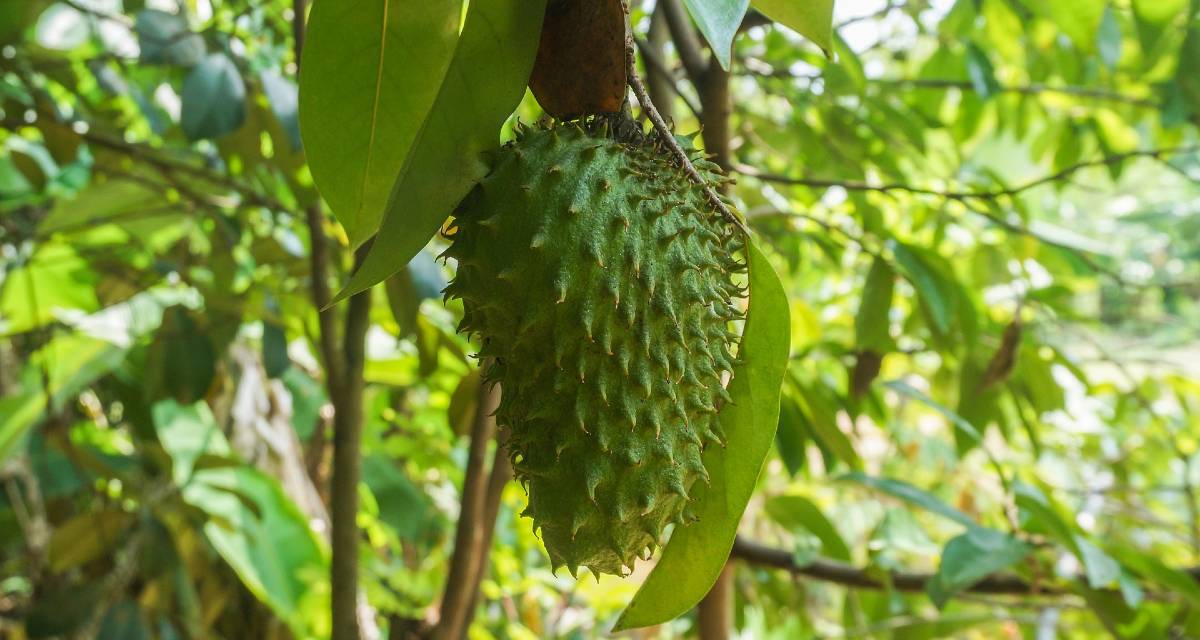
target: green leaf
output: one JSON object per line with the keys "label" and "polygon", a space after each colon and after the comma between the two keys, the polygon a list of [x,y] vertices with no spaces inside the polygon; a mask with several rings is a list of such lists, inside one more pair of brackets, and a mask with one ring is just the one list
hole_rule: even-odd
{"label": "green leaf", "polygon": [[342,0],[315,3],[309,18],[300,74],[300,127],[313,180],[355,246],[377,230],[393,184],[438,93],[455,48],[462,0],[428,0],[414,3],[401,0]]}
{"label": "green leaf", "polygon": [[219,137],[237,130],[246,118],[246,87],[237,67],[227,55],[218,52],[210,54],[198,65],[192,69],[184,80],[180,96],[182,104],[180,122],[184,132],[190,140]]}
{"label": "green leaf", "polygon": [[9,271],[0,287],[0,334],[9,334],[27,331],[44,325],[54,320],[57,312],[65,310],[95,311],[100,307],[95,293],[98,276],[69,244],[52,241],[41,244],[27,263]]}
{"label": "green leaf", "polygon": [[711,47],[722,68],[728,70],[730,66],[733,41],[749,6],[750,0],[684,0],[687,8]]}
{"label": "green leaf", "polygon": [[1179,62],[1176,74],[1176,83],[1180,94],[1192,114],[1200,117],[1200,19],[1193,19],[1179,53]]}
{"label": "green leaf", "polygon": [[156,333],[147,355],[147,367],[151,373],[148,386],[152,396],[159,391],[164,391],[181,402],[188,403],[203,398],[211,387],[216,374],[217,352],[213,344],[211,333],[202,329],[194,313],[181,305],[176,305],[164,310],[162,325]]}
{"label": "green leaf", "polygon": [[1084,570],[1089,586],[1094,589],[1114,587],[1121,577],[1121,568],[1118,562],[1101,549],[1081,536],[1076,536],[1075,540],[1079,558],[1084,567]]}
{"label": "green leaf", "polygon": [[823,554],[831,558],[847,562],[851,561],[851,552],[833,523],[825,516],[817,505],[807,498],[799,495],[783,495],[773,497],[766,502],[765,509],[767,514],[778,523],[791,531],[806,530],[821,540]]}
{"label": "green leaf", "polygon": [[833,31],[832,24],[834,0],[753,0],[754,7],[770,18],[794,30],[814,43],[828,55],[833,49]]}
{"label": "green leaf", "polygon": [[752,493],[777,427],[780,392],[789,354],[789,306],[782,284],[761,250],[751,241],[748,248],[750,276],[750,306],[739,356],[744,362],[736,367],[729,388],[732,401],[721,408],[720,420],[728,435],[725,447],[708,447],[703,458],[711,479],[707,487],[695,487],[691,508],[700,520],[692,526],[677,528],[663,551],[662,556],[618,621],[614,631],[658,624],[679,616],[698,603],[717,578],[729,554],[743,512]]}
{"label": "green leaf", "polygon": [[972,86],[980,99],[986,100],[999,91],[1000,86],[996,78],[993,66],[985,51],[984,52],[974,41],[967,43],[966,56],[967,71]]}
{"label": "green leaf", "polygon": [[1132,6],[1139,40],[1144,56],[1149,58],[1162,35],[1175,21],[1184,15],[1188,4],[1187,0],[1132,0]]}
{"label": "green leaf", "polygon": [[338,301],[380,282],[403,267],[428,242],[451,211],[488,169],[483,153],[498,146],[499,128],[522,98],[535,57],[546,0],[478,0],[471,3],[457,48],[437,97],[392,188],[379,232],[363,265],[337,297]]}
{"label": "green leaf", "polygon": [[436,519],[438,513],[427,495],[415,485],[391,457],[381,454],[372,454],[363,458],[362,479],[374,496],[379,508],[379,518],[394,529],[399,537],[408,541],[416,541],[429,532]]}
{"label": "green leaf", "polygon": [[1171,592],[1183,596],[1195,607],[1200,606],[1200,585],[1193,576],[1184,571],[1170,567],[1154,556],[1127,545],[1113,545],[1107,550],[1126,567],[1143,578],[1154,582]]}
{"label": "green leaf", "polygon": [[264,369],[269,378],[280,378],[290,366],[290,361],[287,350],[287,341],[284,327],[273,322],[263,321],[262,348]]}
{"label": "green leaf", "polygon": [[140,51],[140,62],[148,64],[167,64],[188,67],[192,67],[200,63],[205,56],[206,48],[203,38],[199,34],[191,33],[184,16],[155,9],[143,9],[137,13],[135,21],[135,32],[137,33]]}
{"label": "green leaf", "polygon": [[904,382],[897,380],[886,382],[887,387],[901,394],[921,402],[942,415],[953,425],[956,437],[977,445],[982,444],[982,436],[977,428],[957,413]]}
{"label": "green leaf", "polygon": [[260,81],[273,113],[286,134],[292,152],[298,152],[302,150],[302,142],[298,114],[298,90],[296,85],[290,80],[273,70],[265,70],[260,75]]}
{"label": "green leaf", "polygon": [[[67,334],[54,338],[31,356],[22,373],[23,390],[0,399],[0,463],[14,452],[30,429],[40,420],[48,405],[60,408],[96,379],[117,367],[124,358],[126,351],[110,343],[79,334]],[[48,379],[51,401],[47,402],[41,376],[44,371]]]}
{"label": "green leaf", "polygon": [[955,293],[951,284],[940,270],[935,260],[926,254],[925,250],[895,241],[892,246],[895,257],[903,275],[910,281],[920,297],[921,304],[927,311],[937,331],[943,335],[951,330],[955,307]]}
{"label": "green leaf", "polygon": [[327,552],[308,523],[308,519],[284,493],[277,480],[252,468],[236,467],[202,468],[201,461],[212,456],[229,457],[230,447],[208,407],[203,402],[185,406],[169,400],[155,404],[152,409],[153,421],[160,442],[172,461],[173,475],[185,501],[211,517],[204,527],[204,533],[218,553],[238,576],[246,588],[286,623],[295,638],[313,637],[328,624],[321,602],[328,599],[328,583],[319,578],[328,572]]}
{"label": "green leaf", "polygon": [[388,278],[385,283],[388,300],[394,318],[400,330],[400,337],[408,337],[416,330],[419,307],[424,300],[439,297],[447,284],[445,277],[433,257],[426,252],[420,252],[411,259],[406,268]]}
{"label": "green leaf", "polygon": [[1028,555],[1031,549],[1027,544],[1003,532],[984,528],[972,528],[965,533],[950,540],[944,548],[938,571],[927,587],[931,599],[940,608],[956,593],[971,586],[987,576],[1022,560]]}
{"label": "green leaf", "polygon": [[781,405],[776,440],[776,448],[790,475],[794,475],[803,468],[806,460],[806,453],[805,449],[809,430],[807,418],[799,406],[797,400],[789,394],[784,394],[781,398]]}
{"label": "green leaf", "polygon": [[798,380],[793,379],[793,384],[805,414],[808,419],[807,423],[813,437],[838,459],[853,469],[861,468],[862,463],[851,441],[839,426],[837,418],[838,407],[837,400],[828,396],[829,392],[820,387],[801,384]]}
{"label": "green leaf", "polygon": [[853,472],[841,477],[901,499],[923,509],[946,518],[969,528],[980,526],[966,514],[951,506],[932,494],[903,481],[885,478],[873,477],[860,472]]}
{"label": "green leaf", "polygon": [[877,257],[873,262],[866,279],[859,308],[855,317],[856,347],[861,350],[871,350],[881,353],[891,352],[893,344],[890,334],[889,313],[893,302],[895,279],[895,273],[887,261]]}
{"label": "green leaf", "polygon": [[1122,37],[1120,26],[1114,8],[1110,5],[1105,8],[1098,35],[1097,48],[1101,59],[1110,70],[1115,69],[1121,57]]}

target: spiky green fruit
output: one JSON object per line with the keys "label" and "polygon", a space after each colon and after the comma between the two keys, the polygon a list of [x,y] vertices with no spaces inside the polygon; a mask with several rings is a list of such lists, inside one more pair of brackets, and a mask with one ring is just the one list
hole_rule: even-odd
{"label": "spiky green fruit", "polygon": [[[731,276],[743,266],[731,257],[741,248],[740,236],[656,142],[623,143],[596,126],[565,125],[529,129],[499,152],[493,170],[460,206],[446,255],[457,259],[458,271],[446,294],[464,300],[462,329],[479,335],[487,379],[503,385],[497,421],[505,430],[516,476],[527,488],[531,515],[556,568],[586,566],[596,573],[628,574],[638,557],[650,557],[666,525],[692,519],[686,507],[693,483],[708,476],[700,458],[704,447],[723,442],[716,409],[727,396],[721,376],[733,368],[731,321],[741,316],[732,301],[742,293]],[[694,161],[714,184],[723,178],[698,156]]]}

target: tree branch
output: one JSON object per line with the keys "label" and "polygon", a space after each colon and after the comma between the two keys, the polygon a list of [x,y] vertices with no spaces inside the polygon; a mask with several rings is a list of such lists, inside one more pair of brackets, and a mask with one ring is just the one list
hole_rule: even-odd
{"label": "tree branch", "polygon": [[1026,182],[1017,186],[991,190],[943,190],[921,187],[905,183],[890,183],[874,184],[862,181],[800,177],[760,171],[755,167],[744,164],[735,164],[733,170],[746,176],[773,183],[820,188],[840,187],[848,191],[870,191],[883,193],[902,192],[934,196],[952,200],[993,200],[1005,197],[1012,197],[1039,186],[1063,180],[1084,169],[1115,164],[1128,159],[1142,157],[1158,159],[1180,154],[1200,152],[1200,144],[1134,151],[1108,155],[1097,159],[1076,163],[1051,174]]}
{"label": "tree branch", "polygon": [[[490,563],[488,562],[504,487],[513,478],[513,471],[506,447],[506,436],[504,432],[497,432],[497,446],[493,461],[485,498],[484,535],[481,544],[481,561],[473,581],[473,592],[469,615],[476,611],[480,596],[480,584],[487,574]],[[467,626],[471,623],[468,617]]]}
{"label": "tree branch", "polygon": [[679,0],[660,0],[664,15],[676,49],[685,71],[695,86],[699,87],[702,82],[702,78],[710,63],[704,53],[699,37],[691,25],[690,20]]}
{"label": "tree branch", "polygon": [[[739,536],[734,543],[731,556],[752,564],[784,570],[794,574],[853,588],[882,590],[887,589],[909,592],[923,592],[934,577],[933,573],[913,572],[891,572],[890,586],[868,571],[843,563],[826,559],[819,559],[804,565],[798,564],[792,553],[748,540]],[[1027,596],[1035,595],[1050,596],[1072,595],[1071,591],[1058,587],[1032,583],[1012,574],[998,573],[987,576],[964,591],[968,593]],[[1180,570],[1200,582],[1200,567],[1191,567]]]}
{"label": "tree branch", "polygon": [[460,512],[456,529],[455,543],[440,609],[440,617],[431,637],[437,640],[458,640],[465,636],[472,613],[477,585],[487,548],[483,546],[487,526],[486,518],[488,510],[485,504],[488,491],[489,477],[486,470],[486,453],[496,431],[496,423],[493,415],[499,403],[500,387],[481,381],[477,398],[477,407],[473,422],[468,457],[460,503]]}

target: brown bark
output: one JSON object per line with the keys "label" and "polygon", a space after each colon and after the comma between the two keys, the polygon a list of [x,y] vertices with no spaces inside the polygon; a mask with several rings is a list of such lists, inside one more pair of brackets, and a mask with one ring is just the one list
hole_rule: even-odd
{"label": "brown bark", "polygon": [[486,468],[488,447],[496,430],[495,419],[492,415],[499,403],[500,390],[497,385],[480,384],[477,408],[472,427],[471,439],[461,501],[461,508],[456,530],[455,544],[440,610],[439,621],[432,634],[433,638],[441,640],[457,640],[465,636],[473,612],[477,585],[487,551],[485,540],[489,543],[494,514],[489,523],[487,503],[489,476]]}

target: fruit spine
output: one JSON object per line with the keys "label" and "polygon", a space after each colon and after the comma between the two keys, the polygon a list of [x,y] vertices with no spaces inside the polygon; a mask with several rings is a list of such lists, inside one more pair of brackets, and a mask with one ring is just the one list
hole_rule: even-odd
{"label": "fruit spine", "polygon": [[[486,379],[503,385],[496,421],[508,434],[508,445],[516,476],[529,490],[528,510],[556,568],[586,566],[595,573],[627,574],[638,557],[649,558],[668,523],[685,524],[694,518],[686,508],[693,483],[708,478],[700,457],[705,446],[724,443],[716,408],[728,397],[721,377],[733,367],[731,322],[742,316],[733,301],[744,293],[732,277],[745,266],[731,257],[742,248],[740,233],[727,223],[654,138],[620,141],[599,121],[527,128],[499,152],[492,171],[459,206],[446,255],[458,261],[457,275],[445,295],[463,299],[465,313],[459,329],[479,335]],[[696,153],[693,162],[711,184],[726,179]]]}

